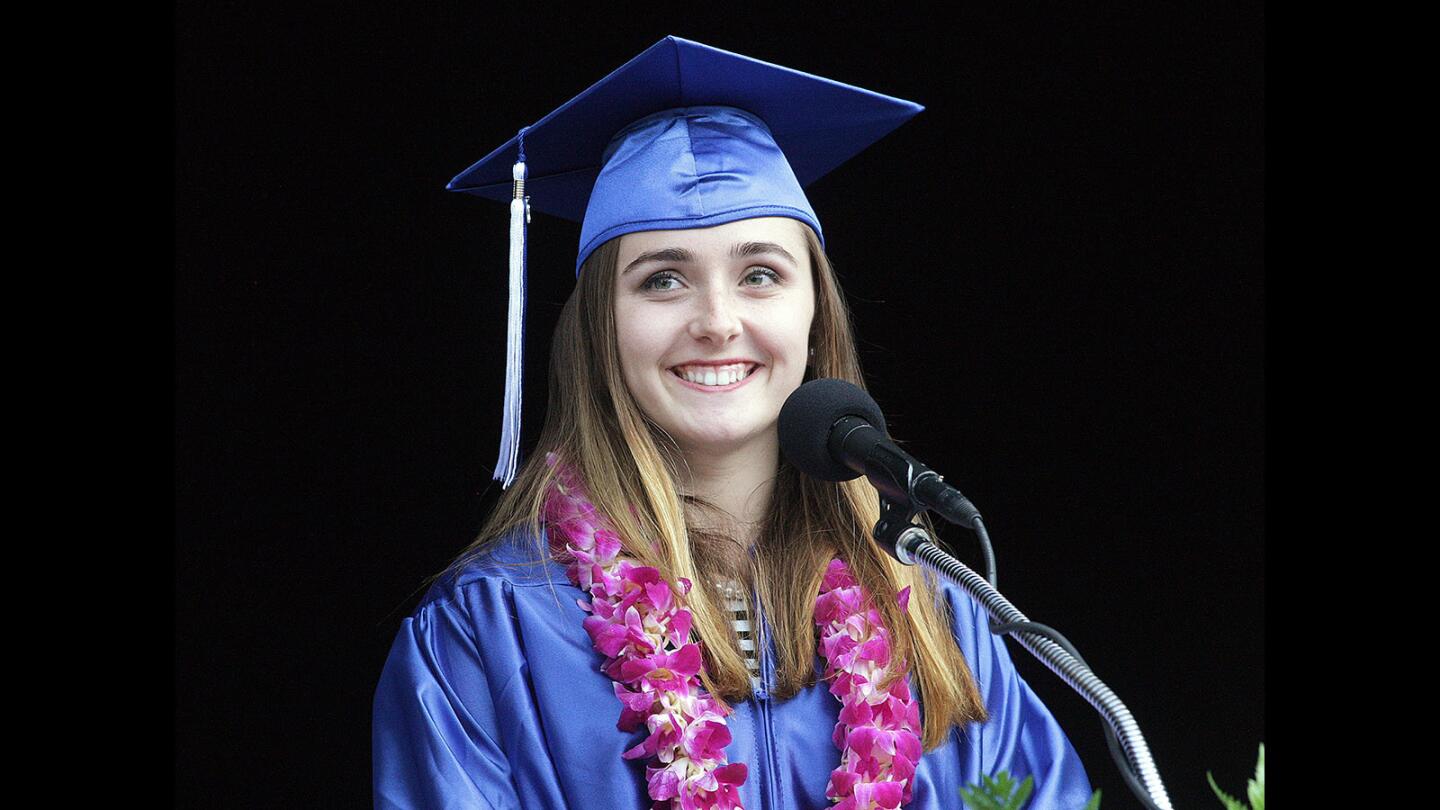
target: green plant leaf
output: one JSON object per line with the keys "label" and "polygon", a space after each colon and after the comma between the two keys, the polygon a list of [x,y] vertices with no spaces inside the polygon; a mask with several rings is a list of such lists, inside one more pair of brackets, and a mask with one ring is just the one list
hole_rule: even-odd
{"label": "green plant leaf", "polygon": [[1027,775],[1010,800],[1007,805],[1007,810],[1019,810],[1021,809],[1033,790],[1034,784],[1033,775]]}
{"label": "green plant leaf", "polygon": [[1003,805],[993,796],[993,784],[988,776],[982,775],[980,784],[961,788],[962,806],[977,810],[1003,810]]}
{"label": "green plant leaf", "polygon": [[1101,792],[1098,788],[1092,795],[1090,799],[1082,810],[1099,810],[1101,797]]}
{"label": "green plant leaf", "polygon": [[1224,805],[1227,810],[1247,810],[1239,800],[1224,793],[1215,782],[1211,773],[1207,770],[1207,778],[1212,789],[1216,794]]}
{"label": "green plant leaf", "polygon": [[992,777],[981,774],[981,784],[961,788],[962,805],[977,810],[1020,810],[1034,788],[1033,776],[1027,776],[1023,782],[1017,784],[1007,772],[1003,770]]}
{"label": "green plant leaf", "polygon": [[1263,741],[1259,746],[1259,753],[1255,776],[1247,785],[1247,797],[1253,810],[1264,810],[1264,778],[1265,774],[1264,759],[1265,751]]}
{"label": "green plant leaf", "polygon": [[1013,794],[1015,787],[1012,777],[1006,771],[1002,770],[995,775],[989,782],[989,787],[991,788],[995,798],[1005,801],[1009,800]]}
{"label": "green plant leaf", "polygon": [[971,786],[969,789],[962,788],[960,792],[962,797],[962,806],[974,810],[1004,810],[1004,805],[998,801],[989,793],[979,787]]}

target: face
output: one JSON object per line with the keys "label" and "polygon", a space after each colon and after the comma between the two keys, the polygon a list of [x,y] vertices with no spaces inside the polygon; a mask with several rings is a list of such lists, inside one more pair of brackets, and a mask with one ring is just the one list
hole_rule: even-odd
{"label": "face", "polygon": [[778,443],[776,425],[781,405],[802,382],[808,357],[808,337],[814,313],[814,291],[802,222],[787,217],[762,217],[698,229],[637,232],[621,236],[615,295],[617,334],[624,381],[645,414],[677,441],[683,451],[721,454]]}

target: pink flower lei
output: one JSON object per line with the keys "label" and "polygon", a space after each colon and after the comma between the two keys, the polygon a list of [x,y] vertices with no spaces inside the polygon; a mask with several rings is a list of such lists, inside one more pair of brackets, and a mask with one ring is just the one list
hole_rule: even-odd
{"label": "pink flower lei", "polygon": [[[653,810],[734,810],[742,807],[738,790],[749,775],[745,763],[728,763],[724,748],[732,741],[725,719],[731,710],[705,692],[698,677],[703,663],[699,646],[689,640],[692,618],[682,601],[692,582],[680,577],[677,594],[654,567],[641,566],[622,556],[620,539],[589,500],[574,470],[546,453],[557,479],[546,501],[543,514],[556,556],[568,561],[567,577],[591,597],[576,603],[590,615],[583,622],[596,650],[607,658],[600,670],[615,681],[614,691],[622,707],[617,727],[624,732],[646,727],[648,736],[621,756],[626,759],[647,758],[646,777]],[[903,673],[885,690],[877,688],[890,666],[890,632],[843,561],[835,558],[828,566],[815,606],[820,653],[826,662],[825,678],[843,706],[832,737],[842,756],[827,785],[826,796],[838,802],[832,810],[892,810],[911,800],[914,770],[922,754],[919,710]],[[909,587],[898,594],[902,611],[908,609]]]}

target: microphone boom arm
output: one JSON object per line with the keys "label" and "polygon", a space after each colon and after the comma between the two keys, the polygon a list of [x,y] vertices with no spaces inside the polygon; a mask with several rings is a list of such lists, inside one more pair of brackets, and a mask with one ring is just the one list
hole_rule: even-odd
{"label": "microphone boom arm", "polygon": [[[1172,806],[1139,727],[1129,710],[1106,684],[1077,656],[1041,633],[1018,630],[1008,634],[1078,693],[1100,713],[1111,731],[1119,740],[1129,770],[1120,768],[1131,790],[1149,807],[1171,810]],[[992,619],[1002,625],[1029,624],[1029,619],[985,579],[939,547],[922,527],[910,523],[916,514],[909,499],[891,499],[882,491],[880,502],[881,516],[874,529],[874,537],[894,558],[907,565],[919,564],[962,588],[981,604]],[[977,512],[973,522],[980,523]]]}

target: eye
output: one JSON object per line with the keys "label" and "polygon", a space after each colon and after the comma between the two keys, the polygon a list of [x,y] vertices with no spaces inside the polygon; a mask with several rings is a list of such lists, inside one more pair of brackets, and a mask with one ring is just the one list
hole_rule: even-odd
{"label": "eye", "polygon": [[661,271],[649,277],[641,286],[641,290],[668,291],[675,289],[673,286],[662,286],[663,282],[674,282],[678,283],[679,279],[675,274],[669,271]]}
{"label": "eye", "polygon": [[[768,278],[772,284],[780,284],[780,277],[778,273],[770,268],[762,266],[756,266],[746,275],[746,282],[756,278]],[[751,286],[770,286],[769,284],[760,283],[748,285]]]}

